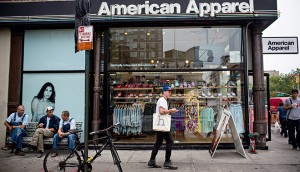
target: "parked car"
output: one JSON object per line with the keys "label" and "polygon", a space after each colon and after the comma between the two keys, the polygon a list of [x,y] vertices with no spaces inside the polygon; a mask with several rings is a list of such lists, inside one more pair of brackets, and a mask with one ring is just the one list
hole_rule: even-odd
{"label": "parked car", "polygon": [[279,103],[284,103],[286,99],[290,98],[288,97],[271,97],[270,99],[270,103],[271,119],[271,123],[273,126],[276,122],[277,120],[279,123],[279,114],[277,112],[279,111],[277,111]]}
{"label": "parked car", "polygon": [[270,100],[270,110],[272,114],[275,113],[277,113],[277,111],[279,103],[284,103],[286,99],[290,98],[288,97],[271,97]]}

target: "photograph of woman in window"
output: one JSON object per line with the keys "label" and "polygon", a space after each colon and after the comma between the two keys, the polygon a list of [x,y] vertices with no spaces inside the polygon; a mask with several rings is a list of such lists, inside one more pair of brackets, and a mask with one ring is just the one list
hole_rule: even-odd
{"label": "photograph of woman in window", "polygon": [[31,103],[32,119],[31,121],[34,122],[39,122],[40,118],[45,115],[46,115],[46,108],[49,106],[53,107],[55,110],[55,91],[54,86],[52,83],[48,82],[44,84],[40,90],[37,96],[34,97]]}

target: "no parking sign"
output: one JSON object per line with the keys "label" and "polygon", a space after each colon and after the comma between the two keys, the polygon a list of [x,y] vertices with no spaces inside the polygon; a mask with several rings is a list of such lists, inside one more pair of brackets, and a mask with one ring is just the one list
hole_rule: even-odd
{"label": "no parking sign", "polygon": [[93,26],[79,26],[78,28],[78,32],[77,49],[80,50],[92,50],[93,48]]}

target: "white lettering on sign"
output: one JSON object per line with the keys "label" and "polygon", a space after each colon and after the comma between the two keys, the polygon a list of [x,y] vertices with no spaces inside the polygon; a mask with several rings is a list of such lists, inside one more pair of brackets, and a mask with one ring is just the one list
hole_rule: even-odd
{"label": "white lettering on sign", "polygon": [[263,53],[270,54],[287,54],[289,53],[298,54],[298,38],[296,37],[285,37],[287,38],[281,37],[266,37],[262,39],[263,43]]}
{"label": "white lettering on sign", "polygon": [[[126,15],[155,14],[153,15],[162,14],[160,15],[167,14],[181,14],[181,5],[178,3],[172,3],[152,4],[148,1],[143,4],[131,4],[127,6],[123,4],[114,4],[109,6],[106,2],[102,2],[98,11],[97,15]],[[199,14],[200,17],[204,17],[206,15],[213,17],[219,13],[234,13],[238,12],[245,13],[253,13],[254,9],[254,5],[253,0],[249,0],[249,3],[245,2],[225,2],[221,4],[217,2],[211,3],[201,3],[197,4],[194,0],[190,0],[187,7],[188,8],[184,11],[188,14],[193,13]]]}
{"label": "white lettering on sign", "polygon": [[195,1],[196,0],[190,0],[187,8],[186,13],[192,13],[190,12],[198,13],[200,17],[204,17],[205,14],[207,14],[212,17],[213,17],[218,13],[234,13],[238,11],[244,13],[251,13],[254,11],[254,7],[253,0],[249,0],[249,3],[243,2],[240,3],[236,2],[228,3],[230,2],[225,2],[221,4],[219,3],[199,3],[198,7]]}
{"label": "white lettering on sign", "polygon": [[133,15],[142,14],[144,10],[145,15],[146,14],[170,14],[181,13],[181,8],[180,4],[176,3],[172,4],[164,3],[160,5],[156,4],[149,4],[149,1],[145,1],[145,4],[139,4],[137,5],[131,4],[127,6],[125,5],[115,4],[110,6],[110,9],[108,6],[107,2],[102,2],[99,9],[98,14],[99,15]]}

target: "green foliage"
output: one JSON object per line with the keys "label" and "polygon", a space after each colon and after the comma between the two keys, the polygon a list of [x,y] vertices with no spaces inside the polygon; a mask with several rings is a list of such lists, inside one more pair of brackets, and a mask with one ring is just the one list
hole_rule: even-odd
{"label": "green foliage", "polygon": [[270,76],[270,93],[271,97],[276,97],[278,92],[284,93],[288,95],[290,95],[293,88],[297,88],[297,84],[295,80],[295,74],[300,73],[300,69],[298,68],[295,70],[291,70],[293,71],[288,74],[281,74],[278,76]]}

